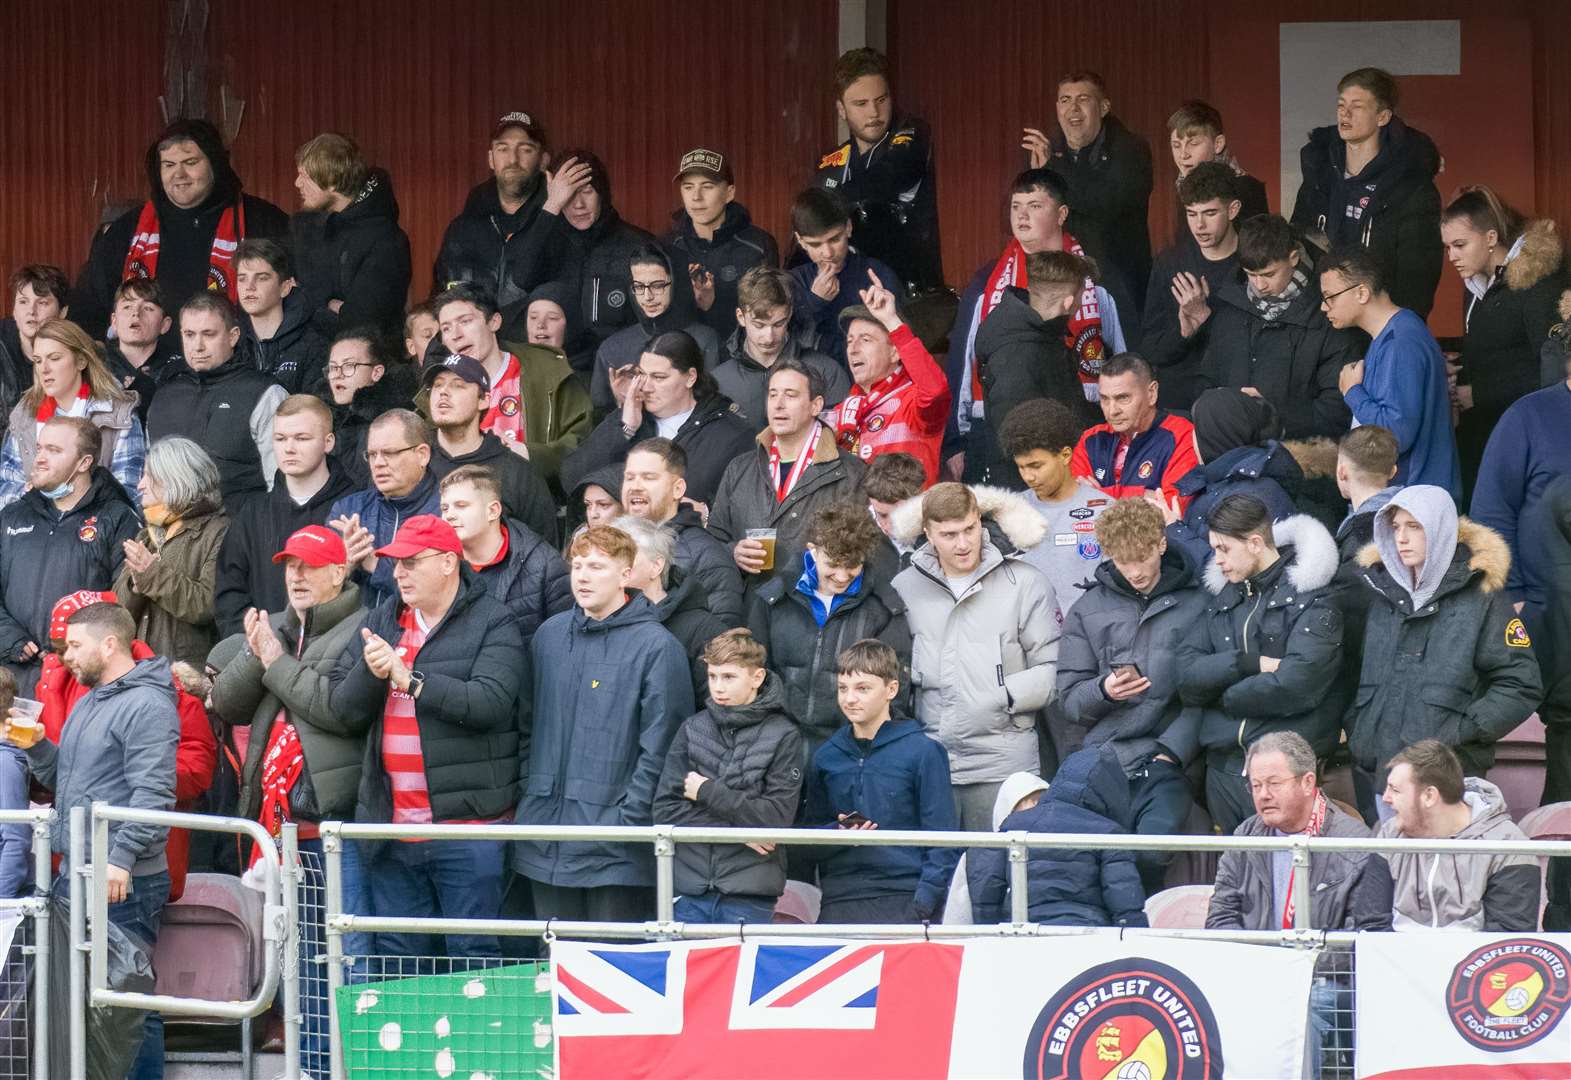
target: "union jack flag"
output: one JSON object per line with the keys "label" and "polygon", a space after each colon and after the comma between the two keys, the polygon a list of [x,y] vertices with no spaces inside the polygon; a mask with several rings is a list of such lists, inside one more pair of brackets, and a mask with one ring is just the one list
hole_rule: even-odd
{"label": "union jack flag", "polygon": [[859,1080],[909,1080],[947,1076],[962,948],[934,943],[853,943],[816,941],[810,944],[706,943],[624,946],[561,942],[552,945],[554,1013],[561,1080],[583,1077],[672,1077],[798,1080],[802,1077],[855,1077]]}

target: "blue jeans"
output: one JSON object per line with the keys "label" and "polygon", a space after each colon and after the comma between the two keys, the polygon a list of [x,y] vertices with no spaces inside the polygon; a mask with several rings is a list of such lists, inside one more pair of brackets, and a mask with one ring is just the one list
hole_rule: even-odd
{"label": "blue jeans", "polygon": [[322,865],[322,842],[318,839],[299,840],[299,848],[303,856],[304,865],[298,891],[301,1029],[301,1069],[312,1077],[325,1077],[330,1073],[327,966],[316,958],[326,954],[325,923],[325,877],[319,869]]}
{"label": "blue jeans", "polygon": [[1305,1051],[1308,1066],[1306,1074],[1319,1080],[1328,1064],[1332,1076],[1350,1075],[1352,1047],[1349,1038],[1352,1026],[1353,994],[1349,987],[1331,978],[1316,976],[1312,984],[1309,999],[1308,1025]]}
{"label": "blue jeans", "polygon": [[[374,906],[368,866],[380,841],[364,841],[344,840],[341,845],[341,883],[344,914],[369,916],[377,914]],[[343,934],[342,947],[345,954],[352,957],[364,957],[373,953],[375,946],[374,935],[359,931]],[[356,971],[363,974],[364,966],[362,962],[356,965]],[[301,842],[300,847],[306,851],[308,842]]]}
{"label": "blue jeans", "polygon": [[[161,922],[162,911],[169,898],[171,883],[167,870],[157,873],[133,878],[130,893],[124,901],[108,905],[107,915],[110,922],[139,937],[150,947],[156,944]],[[161,1080],[164,1075],[164,1027],[161,1013],[149,1012],[145,1019],[141,1047],[127,1075],[127,1080]]]}
{"label": "blue jeans", "polygon": [[725,895],[717,892],[707,892],[696,895],[675,897],[674,916],[676,921],[688,923],[771,923],[776,902],[768,897],[758,896]]}
{"label": "blue jeans", "polygon": [[[393,841],[385,844],[369,861],[367,880],[376,897],[377,915],[385,917],[430,917],[497,919],[503,895],[504,841]],[[429,934],[378,934],[375,942],[380,953],[395,956],[436,956],[436,943]],[[500,958],[501,952],[495,935],[455,935],[446,937],[446,955],[477,958]]]}

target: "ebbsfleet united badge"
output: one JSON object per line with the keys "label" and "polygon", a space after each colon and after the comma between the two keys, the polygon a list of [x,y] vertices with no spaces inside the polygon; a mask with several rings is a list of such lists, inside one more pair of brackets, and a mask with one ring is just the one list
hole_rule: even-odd
{"label": "ebbsfleet united badge", "polygon": [[1029,1080],[1219,1080],[1223,1075],[1223,1057],[1215,1016],[1197,986],[1174,967],[1136,957],[1091,967],[1059,988],[1038,1016],[1024,1050],[1023,1075]]}
{"label": "ebbsfleet united badge", "polygon": [[1543,939],[1517,937],[1479,948],[1456,965],[1447,988],[1447,1010],[1458,1033],[1473,1046],[1492,1052],[1505,1052],[1529,1046],[1547,1037],[1560,1026],[1571,1000],[1571,956],[1565,950]]}

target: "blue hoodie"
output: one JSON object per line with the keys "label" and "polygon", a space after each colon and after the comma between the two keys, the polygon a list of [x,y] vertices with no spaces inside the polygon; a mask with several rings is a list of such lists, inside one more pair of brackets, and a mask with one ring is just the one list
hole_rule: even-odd
{"label": "blue hoodie", "polygon": [[[857,742],[848,723],[842,726],[814,754],[806,794],[805,825],[834,828],[840,814],[857,811],[883,829],[957,830],[959,826],[950,783],[948,757],[942,745],[925,735],[918,721],[892,718],[881,726],[866,749]],[[867,846],[816,849],[824,902],[913,895],[915,912],[926,919],[941,909],[959,853],[959,849]]]}
{"label": "blue hoodie", "polygon": [[1461,498],[1461,476],[1454,434],[1451,424],[1450,399],[1444,357],[1422,318],[1410,310],[1400,309],[1373,340],[1366,354],[1363,382],[1350,388],[1344,396],[1357,425],[1376,424],[1393,431],[1399,447],[1398,471],[1394,482],[1401,485],[1428,484],[1447,489],[1455,500]]}
{"label": "blue hoodie", "polygon": [[905,285],[890,267],[879,260],[862,254],[852,247],[837,277],[839,291],[834,299],[825,301],[810,291],[819,271],[817,265],[809,261],[795,267],[790,272],[798,288],[798,304],[806,309],[818,336],[817,348],[841,364],[846,364],[845,334],[839,323],[839,316],[845,308],[861,303],[860,292],[870,286],[869,270],[875,273],[884,286],[901,299],[905,296]]}

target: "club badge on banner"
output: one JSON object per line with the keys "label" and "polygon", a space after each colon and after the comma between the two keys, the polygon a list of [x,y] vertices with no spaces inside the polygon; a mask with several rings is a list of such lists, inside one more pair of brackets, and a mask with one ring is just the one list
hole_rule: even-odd
{"label": "club badge on banner", "polygon": [[1454,932],[1361,934],[1356,947],[1357,993],[1358,1077],[1375,1080],[1571,1080],[1571,938],[1571,934],[1514,935]]}
{"label": "club badge on banner", "polygon": [[[1064,938],[984,939],[953,943],[840,941],[607,945],[556,941],[552,946],[553,1017],[560,1080],[611,1077],[751,1078],[757,1080],[846,1077],[861,1080],[1026,1077],[1030,1080],[1203,1080],[1296,1076],[1303,1062],[1306,1011],[1315,952],[1276,947],[1152,938],[1126,939],[1114,931]],[[1261,1009],[1263,988],[1269,988],[1270,1009]]]}

